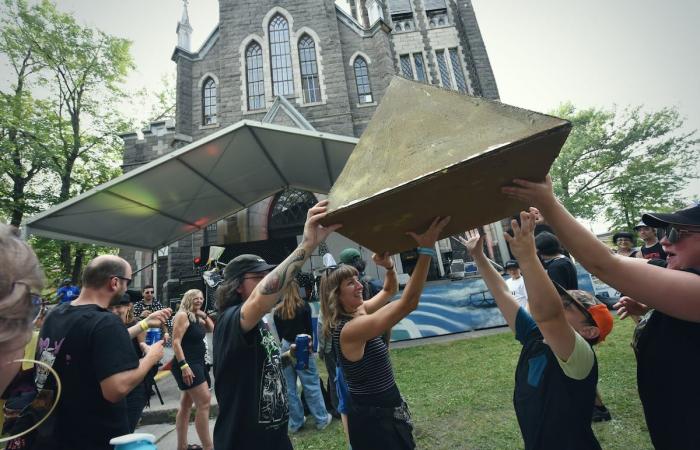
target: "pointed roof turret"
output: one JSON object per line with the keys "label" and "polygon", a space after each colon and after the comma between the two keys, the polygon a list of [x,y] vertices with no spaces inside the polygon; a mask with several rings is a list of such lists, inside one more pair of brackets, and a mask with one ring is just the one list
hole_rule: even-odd
{"label": "pointed roof turret", "polygon": [[183,11],[181,19],[178,23],[176,31],[178,36],[178,47],[185,50],[189,52],[191,51],[191,38],[192,28],[189,21],[188,11],[187,7],[188,3],[188,0],[183,0]]}

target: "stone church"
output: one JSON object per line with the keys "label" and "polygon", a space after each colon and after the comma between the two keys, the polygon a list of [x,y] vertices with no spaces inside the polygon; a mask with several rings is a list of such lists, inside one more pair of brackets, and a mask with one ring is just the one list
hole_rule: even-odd
{"label": "stone church", "polygon": [[[198,50],[191,47],[191,30],[186,1],[177,28],[177,44],[171,56],[177,67],[175,121],[154,122],[140,136],[136,133],[125,134],[124,172],[244,119],[266,122],[343,135],[359,137],[367,125],[393,76],[397,75],[491,99],[498,99],[498,90],[471,1],[465,0],[219,0],[219,22]],[[280,262],[296,245],[308,207],[317,201],[317,196],[310,192],[286,190],[159,251],[157,281],[150,270],[144,270],[134,279],[136,287],[155,281],[160,297],[166,300],[202,283],[193,258],[207,256],[206,249],[211,245],[226,246],[226,257],[249,252],[260,254],[271,262]],[[154,259],[144,252],[122,252],[139,269]],[[339,236],[327,245],[333,254],[352,243]],[[411,255],[401,255],[404,271],[410,271]],[[435,267],[433,279],[445,274],[443,268]],[[446,253],[451,250],[448,243],[444,243]],[[493,228],[492,234],[497,237],[499,229]]]}

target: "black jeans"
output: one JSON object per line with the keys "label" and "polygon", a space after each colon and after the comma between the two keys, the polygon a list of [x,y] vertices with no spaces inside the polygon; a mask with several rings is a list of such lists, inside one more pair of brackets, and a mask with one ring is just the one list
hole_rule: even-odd
{"label": "black jeans", "polygon": [[353,450],[415,450],[415,442],[413,436],[413,426],[409,409],[404,400],[400,406],[387,408],[381,407],[362,406],[355,403],[351,405],[348,416],[348,423],[350,442]]}

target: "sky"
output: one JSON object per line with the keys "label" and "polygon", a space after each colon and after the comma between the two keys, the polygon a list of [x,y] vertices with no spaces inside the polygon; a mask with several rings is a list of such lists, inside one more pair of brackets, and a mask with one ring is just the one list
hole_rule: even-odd
{"label": "sky", "polygon": [[[536,111],[547,112],[566,100],[579,107],[623,108],[630,105],[642,105],[649,110],[675,105],[685,118],[687,130],[700,129],[700,33],[696,32],[700,19],[700,3],[696,0],[668,0],[664,2],[648,0],[472,0],[503,102]],[[129,89],[136,90],[145,87],[152,91],[158,90],[163,74],[174,73],[175,65],[170,59],[177,41],[176,26],[182,12],[182,0],[58,0],[58,9],[73,13],[83,23],[132,41],[132,53],[136,66],[127,83]],[[192,46],[196,51],[218,23],[218,0],[189,0],[189,16],[193,29]],[[686,191],[686,195],[700,197],[700,180],[695,180]]]}

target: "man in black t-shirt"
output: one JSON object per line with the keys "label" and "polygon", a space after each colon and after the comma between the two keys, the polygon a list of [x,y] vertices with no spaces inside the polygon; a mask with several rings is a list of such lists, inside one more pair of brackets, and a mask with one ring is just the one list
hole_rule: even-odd
{"label": "man in black t-shirt", "polygon": [[641,222],[633,229],[638,233],[640,238],[645,242],[640,248],[640,250],[636,255],[636,257],[651,260],[666,260],[667,256],[657,237],[655,229]]}
{"label": "man in black t-shirt", "polygon": [[563,251],[560,243],[557,237],[551,233],[544,231],[536,236],[535,241],[538,254],[550,278],[557,284],[561,286],[566,290],[574,290],[578,289],[578,281],[576,269],[572,261],[567,257],[563,255]]}
{"label": "man in black t-shirt", "polygon": [[[162,320],[151,320],[154,316],[127,330],[117,316],[111,313],[107,308],[121,299],[131,278],[131,268],[125,260],[113,255],[104,255],[94,259],[86,267],[83,276],[83,288],[79,297],[71,302],[59,305],[48,315],[41,330],[37,354],[37,359],[51,366],[58,373],[63,385],[63,392],[53,416],[55,422],[50,442],[39,444],[39,448],[75,450],[107,450],[113,448],[108,444],[111,438],[129,433],[125,397],[144,377],[163,355],[162,341],[152,345],[144,358],[139,361],[131,342],[130,333],[136,334],[150,325],[157,325]],[[40,365],[37,369],[36,385],[39,390],[55,391],[55,379]]]}
{"label": "man in black t-shirt", "polygon": [[286,386],[281,370],[279,347],[263,318],[275,305],[286,285],[292,281],[312,252],[329,234],[337,229],[339,225],[323,227],[318,223],[326,214],[327,201],[323,201],[309,209],[301,243],[291,255],[275,268],[257,255],[239,255],[230,262],[224,271],[224,281],[217,290],[217,306],[220,314],[214,330],[214,372],[217,382],[214,387],[220,409],[214,429],[214,448],[232,450],[265,449],[284,450],[293,449],[287,433],[288,411]]}

